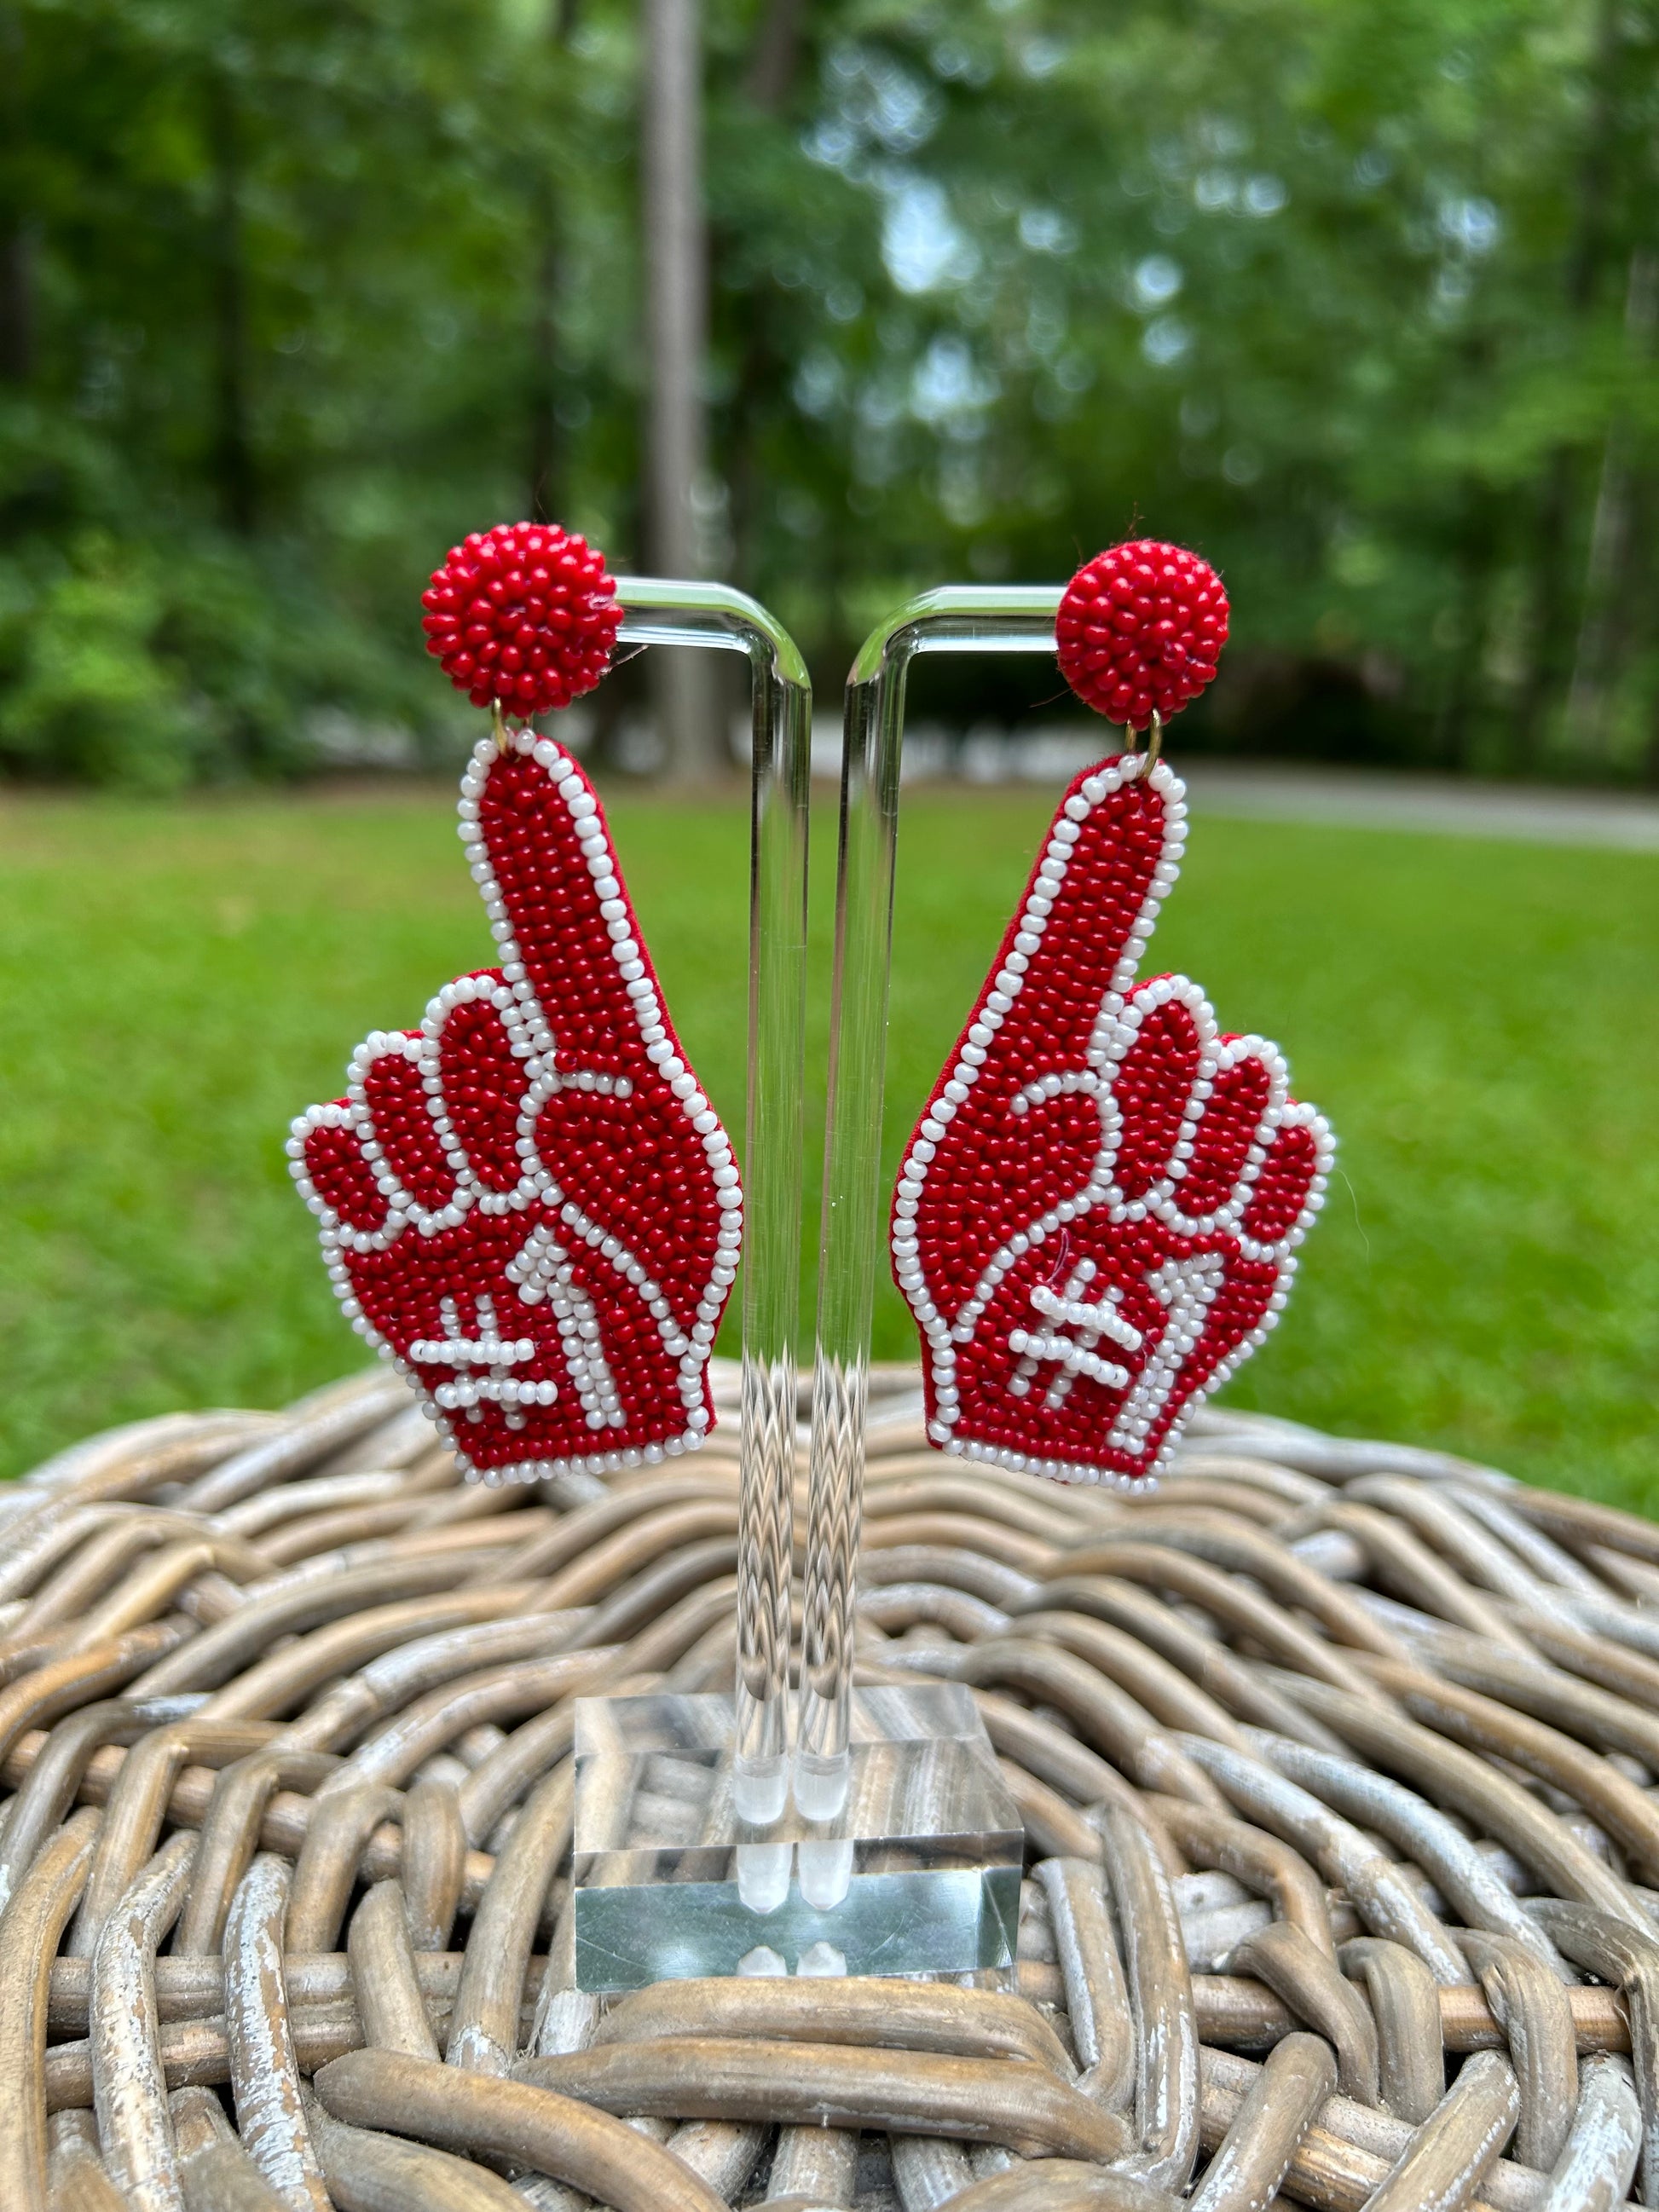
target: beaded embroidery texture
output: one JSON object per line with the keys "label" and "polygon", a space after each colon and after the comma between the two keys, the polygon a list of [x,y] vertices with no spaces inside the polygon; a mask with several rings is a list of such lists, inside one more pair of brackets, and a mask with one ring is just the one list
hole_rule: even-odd
{"label": "beaded embroidery texture", "polygon": [[929,1440],[948,1452],[1060,1479],[1144,1488],[1169,1457],[1183,1419],[1262,1341],[1285,1304],[1298,1247],[1322,1203],[1334,1142],[1323,1116],[1289,1096],[1288,1071],[1277,1047],[1257,1036],[1223,1035],[1200,987],[1179,975],[1136,981],[1160,904],[1176,880],[1185,835],[1184,787],[1164,762],[1131,753],[1079,776],[1063,799],[984,988],[907,1146],[890,1221],[894,1274],[922,1334]]}
{"label": "beaded embroidery texture", "polygon": [[331,1279],[351,1325],[411,1382],[468,1474],[492,1483],[653,1463],[696,1447],[714,1420],[706,1366],[739,1257],[743,1198],[731,1143],[681,1051],[628,896],[599,800],[580,767],[556,743],[527,730],[478,744],[462,783],[459,828],[501,952],[501,966],[459,977],[431,1000],[420,1030],[373,1033],[356,1051],[343,1097],[311,1109],[295,1122],[288,1148],[300,1192],[316,1217]]}

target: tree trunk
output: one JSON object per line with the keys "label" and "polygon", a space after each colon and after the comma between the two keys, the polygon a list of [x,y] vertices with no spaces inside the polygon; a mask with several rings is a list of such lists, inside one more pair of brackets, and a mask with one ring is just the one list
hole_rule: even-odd
{"label": "tree trunk", "polygon": [[[1547,465],[1537,521],[1529,623],[1531,658],[1516,717],[1516,755],[1522,767],[1534,766],[1539,757],[1550,709],[1566,673],[1565,632],[1568,619],[1569,541],[1574,502],[1575,455],[1565,445],[1555,447]],[[1565,272],[1565,293],[1571,321],[1582,325],[1594,302],[1603,255],[1616,150],[1613,144],[1620,27],[1620,0],[1601,0],[1591,98],[1579,167],[1573,234]]]}
{"label": "tree trunk", "polygon": [[[1607,752],[1608,707],[1618,678],[1626,599],[1625,586],[1632,539],[1633,493],[1631,427],[1621,413],[1610,422],[1606,437],[1584,584],[1583,612],[1567,711],[1567,732],[1571,749],[1599,762]],[[1650,353],[1659,302],[1659,258],[1648,247],[1638,247],[1631,255],[1625,314],[1626,343],[1633,358]]]}
{"label": "tree trunk", "polygon": [[[34,354],[34,229],[27,209],[9,191],[0,202],[0,384],[27,385],[33,374]],[[20,147],[26,131],[21,88],[24,67],[23,28],[15,10],[0,7],[0,71],[5,82],[0,88],[0,142],[13,149],[12,166],[21,167]]]}
{"label": "tree trunk", "polygon": [[[707,254],[701,171],[701,0],[642,0],[644,81],[641,110],[649,383],[647,513],[649,561],[659,574],[696,577],[702,565],[695,497],[705,467],[705,418],[701,384],[707,325]],[[720,690],[709,653],[658,647],[653,652],[653,694],[671,779],[694,782],[720,773],[729,759],[720,721]]]}
{"label": "tree trunk", "polygon": [[33,234],[26,216],[9,214],[0,229],[0,383],[20,386],[27,384],[32,377],[34,355]]}
{"label": "tree trunk", "polygon": [[793,88],[799,66],[802,30],[806,10],[805,0],[769,0],[757,40],[747,88],[751,100],[769,112],[775,112],[786,104]]}
{"label": "tree trunk", "polygon": [[[533,262],[531,276],[530,383],[528,410],[528,512],[536,520],[564,521],[563,446],[557,415],[559,354],[559,305],[565,287],[566,273],[559,196],[550,161],[542,166],[532,179],[529,211]],[[568,49],[580,15],[578,0],[559,0],[550,23],[550,40],[555,49]]]}
{"label": "tree trunk", "polygon": [[209,77],[207,89],[207,136],[212,166],[211,267],[214,344],[214,417],[211,466],[222,519],[227,528],[242,536],[252,535],[257,523],[256,486],[249,425],[246,273],[241,207],[242,155],[240,124],[234,87],[223,72],[216,69]]}
{"label": "tree trunk", "polygon": [[[746,588],[754,588],[756,543],[763,484],[759,455],[767,423],[767,399],[787,382],[787,368],[773,341],[774,295],[770,278],[759,275],[742,301],[742,342],[735,392],[732,404],[728,475],[734,574]],[[792,97],[799,72],[806,0],[768,0],[754,44],[746,88],[750,99],[769,116],[776,113]]]}
{"label": "tree trunk", "polygon": [[561,289],[562,260],[556,198],[550,181],[544,176],[536,190],[531,212],[535,254],[532,285],[529,441],[529,514],[538,521],[562,521],[562,486],[556,388],[558,348],[556,310]]}
{"label": "tree trunk", "polygon": [[1474,766],[1474,739],[1480,688],[1480,672],[1486,644],[1492,563],[1492,545],[1484,497],[1478,486],[1466,490],[1467,520],[1458,562],[1457,637],[1441,702],[1435,747],[1437,757],[1455,772],[1466,773]]}

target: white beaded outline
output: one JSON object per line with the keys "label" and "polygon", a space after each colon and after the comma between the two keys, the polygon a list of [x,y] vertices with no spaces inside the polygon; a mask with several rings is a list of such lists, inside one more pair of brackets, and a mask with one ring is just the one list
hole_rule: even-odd
{"label": "white beaded outline", "polygon": [[[631,1081],[585,1072],[562,1078],[552,1067],[555,1036],[527,975],[487,848],[478,831],[479,802],[501,750],[493,733],[477,743],[461,782],[458,830],[501,956],[501,972],[477,971],[445,985],[428,1003],[420,1032],[374,1031],[352,1054],[345,1098],[313,1106],[294,1121],[285,1148],[300,1194],[318,1221],[325,1267],[342,1308],[355,1331],[411,1383],[469,1479],[489,1485],[542,1480],[570,1472],[604,1475],[697,1450],[712,1421],[704,1374],[742,1249],[742,1187],[729,1137],[670,1036],[665,1010],[643,957],[599,802],[578,763],[554,741],[527,728],[508,734],[511,748],[544,769],[577,829],[599,908],[646,1048],[702,1145],[721,1212],[714,1262],[689,1334],[679,1330],[659,1287],[625,1244],[565,1196],[536,1150],[539,1109],[556,1091],[572,1086],[630,1096]],[[475,1204],[482,1213],[553,1207],[575,1241],[596,1249],[635,1291],[676,1364],[687,1425],[678,1434],[647,1445],[488,1468],[476,1466],[417,1364],[399,1353],[362,1313],[345,1254],[386,1250],[410,1229],[426,1237],[459,1225]],[[441,1054],[443,1028],[453,1008],[483,1000],[497,1015],[528,1079],[520,1105],[515,1146],[523,1166],[514,1189],[499,1192],[483,1182],[465,1152],[444,1107]],[[366,1090],[369,1069],[385,1056],[398,1054],[421,1066],[428,1108],[455,1181],[446,1206],[428,1210],[401,1182],[380,1146]],[[374,1231],[356,1230],[318,1192],[305,1167],[305,1138],[316,1127],[349,1128],[387,1203],[386,1221]],[[507,1272],[526,1306],[541,1304],[565,1255],[542,1216]],[[521,1275],[518,1271],[534,1243],[538,1249]]]}
{"label": "white beaded outline", "polygon": [[[958,1057],[936,1087],[896,1182],[890,1239],[896,1278],[927,1344],[933,1406],[927,1432],[934,1443],[953,1455],[1056,1479],[1149,1495],[1171,1458],[1187,1418],[1264,1342],[1286,1304],[1298,1247],[1323,1202],[1336,1143],[1328,1121],[1310,1105],[1288,1097],[1289,1070],[1276,1045],[1254,1035],[1224,1040],[1202,988],[1184,976],[1156,977],[1136,988],[1133,980],[1164,898],[1177,879],[1186,836],[1185,786],[1164,761],[1131,752],[1085,776],[1053,825],[1010,948],[976,1012]],[[957,1345],[969,1341],[986,1304],[1013,1264],[1057,1229],[1103,1204],[1114,1223],[1157,1217],[1179,1235],[1234,1234],[1243,1257],[1273,1266],[1279,1277],[1264,1317],[1184,1401],[1146,1469],[1136,1472],[1030,1454],[957,1437]],[[1102,1122],[1102,1144],[1083,1191],[1052,1207],[1000,1247],[954,1317],[941,1313],[923,1275],[915,1224],[922,1190],[939,1141],[975,1081],[1038,948],[1083,823],[1102,802],[1139,779],[1164,799],[1163,845],[1146,894],[1096,1017],[1083,1066],[1026,1084],[1010,1103],[1016,1115],[1049,1097],[1079,1091],[1093,1098]],[[1140,1199],[1128,1200],[1114,1178],[1121,1123],[1110,1084],[1146,1015],[1175,1000],[1188,1007],[1200,1037],[1200,1063],[1164,1176]],[[1241,1170],[1224,1203],[1205,1215],[1188,1216],[1176,1196],[1216,1076],[1253,1058],[1268,1073],[1268,1098]],[[1267,1243],[1245,1236],[1238,1225],[1273,1135],[1290,1127],[1307,1127],[1315,1143],[1316,1170],[1302,1212],[1281,1237]]]}

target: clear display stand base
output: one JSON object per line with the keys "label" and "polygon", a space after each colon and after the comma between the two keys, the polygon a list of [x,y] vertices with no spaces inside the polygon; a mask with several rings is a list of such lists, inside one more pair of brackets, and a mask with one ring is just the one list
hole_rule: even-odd
{"label": "clear display stand base", "polygon": [[635,1989],[657,1979],[740,1974],[904,1974],[963,1972],[1011,1965],[1017,1929],[1024,1832],[969,1692],[957,1684],[860,1689],[853,1692],[850,1772],[844,1805],[835,1819],[807,1821],[793,1808],[764,1829],[738,1820],[733,1805],[733,1702],[728,1695],[661,1693],[578,1701],[575,1717],[574,1962],[576,1985],[592,1992]]}

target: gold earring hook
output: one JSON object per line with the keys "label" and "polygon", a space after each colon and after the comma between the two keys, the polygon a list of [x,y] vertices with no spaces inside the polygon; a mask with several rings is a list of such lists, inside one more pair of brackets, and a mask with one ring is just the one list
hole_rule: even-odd
{"label": "gold earring hook", "polygon": [[[1146,735],[1147,738],[1144,757],[1144,765],[1148,769],[1160,757],[1164,723],[1160,713],[1154,708]],[[1132,723],[1126,725],[1126,750],[1133,755],[1139,750],[1135,743],[1136,732]]]}
{"label": "gold earring hook", "polygon": [[510,750],[510,738],[506,726],[502,704],[498,697],[492,701],[492,727],[499,751],[504,757]]}

